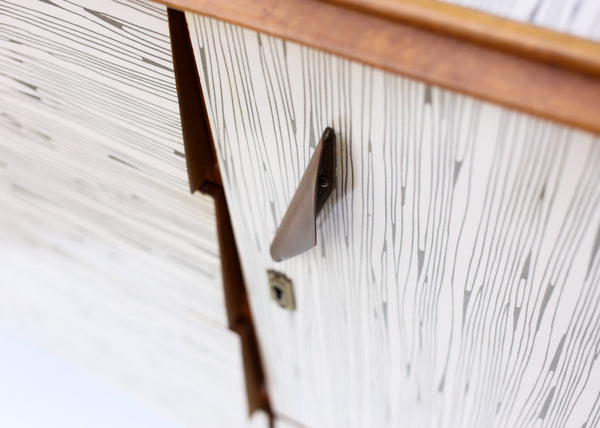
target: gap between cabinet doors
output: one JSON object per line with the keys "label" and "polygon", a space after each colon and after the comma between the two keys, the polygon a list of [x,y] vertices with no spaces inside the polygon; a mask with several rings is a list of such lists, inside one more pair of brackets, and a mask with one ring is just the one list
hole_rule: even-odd
{"label": "gap between cabinet doors", "polygon": [[261,357],[240,264],[239,257],[220,174],[201,88],[184,12],[168,8],[168,15],[175,79],[180,108],[180,113],[190,188],[190,192],[200,191],[213,197],[215,203],[216,221],[221,262],[221,269],[227,315],[229,328],[240,336],[243,359],[248,408],[250,414],[257,410],[263,410],[269,415],[271,427],[273,423],[273,417],[265,381]]}

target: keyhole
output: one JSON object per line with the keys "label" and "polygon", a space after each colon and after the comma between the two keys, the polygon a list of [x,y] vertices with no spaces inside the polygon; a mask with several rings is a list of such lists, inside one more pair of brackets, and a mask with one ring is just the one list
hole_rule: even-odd
{"label": "keyhole", "polygon": [[275,294],[275,297],[278,302],[283,302],[283,290],[280,288],[274,285],[273,290]]}
{"label": "keyhole", "polygon": [[291,310],[295,310],[293,286],[292,281],[283,273],[272,270],[268,270],[269,285],[271,297],[278,305],[286,309]]}

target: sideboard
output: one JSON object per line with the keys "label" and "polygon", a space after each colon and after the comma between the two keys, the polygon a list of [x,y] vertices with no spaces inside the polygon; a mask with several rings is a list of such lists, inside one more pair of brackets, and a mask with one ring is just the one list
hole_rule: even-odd
{"label": "sideboard", "polygon": [[160,0],[27,1],[1,0],[0,5],[0,229],[0,326],[27,337],[185,426],[367,427],[408,426],[597,426],[600,422],[600,309],[600,5],[593,1],[441,2],[426,0]]}

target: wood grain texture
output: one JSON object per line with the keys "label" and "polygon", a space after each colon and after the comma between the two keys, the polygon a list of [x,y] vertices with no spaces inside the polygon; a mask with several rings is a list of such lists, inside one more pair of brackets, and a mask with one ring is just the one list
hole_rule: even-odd
{"label": "wood grain texture", "polygon": [[[181,127],[171,56],[166,8],[143,1],[0,1],[0,326],[22,334],[129,395],[153,407],[185,426],[246,426],[248,422],[240,337],[227,329],[216,232],[214,203],[210,197],[189,194]],[[258,415],[258,426],[268,424],[265,415]]]}
{"label": "wood grain texture", "polygon": [[[439,34],[452,37],[472,43],[491,47],[495,49],[570,69],[600,76],[600,44],[591,40],[587,40],[555,31],[563,29],[557,22],[549,21],[545,28],[516,20],[505,19],[501,16],[496,15],[458,6],[460,0],[449,1],[446,3],[435,0],[324,0],[324,1],[360,11],[367,14],[374,14],[392,20],[423,28]],[[485,10],[496,11],[495,5],[499,4],[509,11],[523,6],[504,2],[482,2],[464,3]],[[577,33],[584,37],[600,37],[594,33],[593,27]],[[595,3],[589,0],[582,5]],[[581,6],[580,11],[586,11],[586,7]],[[571,11],[575,14],[579,11]]]}
{"label": "wood grain texture", "polygon": [[[249,30],[198,15],[187,14],[195,52],[260,343],[274,411],[308,426],[378,427],[393,426],[531,426],[576,427],[597,425],[600,411],[600,366],[597,359],[600,339],[600,145],[597,137]],[[323,128],[335,128],[339,144],[337,188],[319,218],[318,248],[288,261],[273,263],[268,248]],[[295,282],[296,311],[285,311],[270,299],[266,269],[280,270]]]}
{"label": "wood grain texture", "polygon": [[201,90],[191,42],[184,12],[172,9],[167,9],[175,78],[176,82],[190,188],[192,193],[198,190],[213,197],[219,246],[223,291],[229,328],[238,334],[241,343],[248,408],[250,415],[261,409],[270,418],[270,406],[265,384],[263,370],[239,259],[218,166],[207,113]]}
{"label": "wood grain texture", "polygon": [[198,77],[184,13],[173,9],[168,9],[168,17],[173,63],[185,150],[185,155],[190,188],[190,192],[201,190],[202,186],[208,181],[220,183],[220,176],[214,172],[218,170],[209,124],[203,100],[198,83]]}
{"label": "wood grain texture", "polygon": [[473,43],[387,19],[315,0],[256,0],[250,3],[244,0],[230,0],[225,3],[217,0],[165,0],[161,2],[170,6],[200,13],[204,15],[275,36],[421,81],[566,124],[583,128],[595,132],[600,132],[600,79],[582,72],[577,72]]}
{"label": "wood grain texture", "polygon": [[513,20],[518,21],[593,40],[600,41],[600,3],[594,0],[565,1],[541,0],[497,1],[475,0],[442,0],[448,3],[482,11]]}
{"label": "wood grain texture", "polygon": [[239,256],[223,187],[212,183],[205,183],[202,189],[213,197],[215,205],[221,262],[224,293],[229,321],[229,327],[239,335],[241,341],[248,406],[250,415],[254,414],[256,410],[261,410],[271,418],[271,410],[264,377],[264,372],[252,315],[249,305]]}

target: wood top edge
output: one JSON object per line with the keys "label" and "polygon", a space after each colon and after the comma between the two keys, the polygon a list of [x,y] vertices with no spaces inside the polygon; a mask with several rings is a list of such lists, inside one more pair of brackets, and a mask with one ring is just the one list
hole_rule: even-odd
{"label": "wood top edge", "polygon": [[[564,34],[546,30],[431,0],[274,0],[157,0],[170,7],[193,12],[321,50],[335,55],[524,112],[600,134],[600,44]],[[504,29],[482,41],[476,34],[489,32],[489,25]],[[456,11],[469,11],[464,17]]]}
{"label": "wood top edge", "polygon": [[485,46],[545,63],[600,77],[600,43],[590,40],[526,23],[504,18],[487,13],[435,0],[319,0],[321,1],[356,10],[362,13],[373,15],[425,29],[438,34]]}

